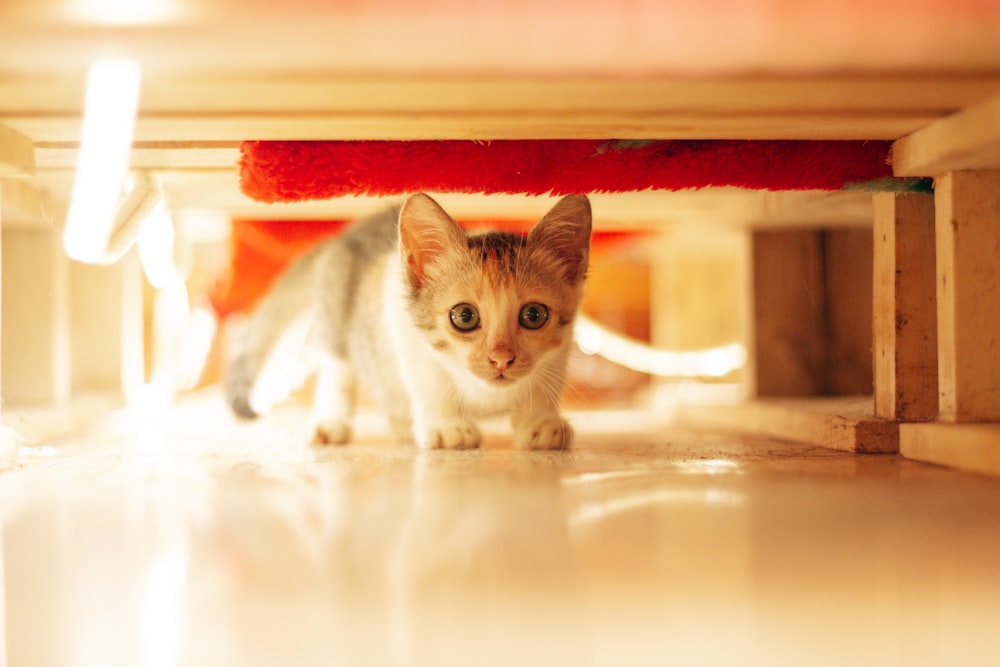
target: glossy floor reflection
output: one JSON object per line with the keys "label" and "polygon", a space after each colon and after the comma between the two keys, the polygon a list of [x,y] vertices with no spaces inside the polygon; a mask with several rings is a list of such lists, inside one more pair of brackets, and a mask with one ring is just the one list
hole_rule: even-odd
{"label": "glossy floor reflection", "polygon": [[509,450],[503,435],[492,436],[484,451],[424,452],[387,443],[372,424],[354,446],[314,449],[295,446],[297,412],[293,409],[252,425],[235,425],[211,399],[176,408],[166,418],[141,424],[124,416],[95,434],[22,449],[13,469],[0,475],[5,644],[8,665],[793,665],[993,665],[1000,655],[1000,481],[887,457],[865,457],[770,442],[680,433],[644,425],[630,414],[577,416],[578,445],[573,452],[527,453]]}

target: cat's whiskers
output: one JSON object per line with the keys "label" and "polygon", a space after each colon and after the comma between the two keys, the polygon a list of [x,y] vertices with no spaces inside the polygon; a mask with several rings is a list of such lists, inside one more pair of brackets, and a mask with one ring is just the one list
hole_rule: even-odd
{"label": "cat's whiskers", "polygon": [[547,364],[540,364],[533,369],[533,375],[536,380],[532,385],[537,383],[540,389],[551,403],[557,404],[561,395],[562,391],[563,378],[561,373]]}

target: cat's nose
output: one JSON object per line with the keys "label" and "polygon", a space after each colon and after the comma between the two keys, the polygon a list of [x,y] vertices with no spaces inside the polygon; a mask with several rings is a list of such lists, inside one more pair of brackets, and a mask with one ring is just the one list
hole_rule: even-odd
{"label": "cat's nose", "polygon": [[489,355],[489,359],[492,366],[501,372],[505,370],[511,366],[515,360],[515,356],[513,351],[506,348],[495,348]]}

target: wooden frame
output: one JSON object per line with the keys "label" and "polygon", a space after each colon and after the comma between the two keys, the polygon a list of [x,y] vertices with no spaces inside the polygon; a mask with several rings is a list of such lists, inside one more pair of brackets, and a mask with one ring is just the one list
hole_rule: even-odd
{"label": "wooden frame", "polygon": [[[377,1],[346,12],[335,3],[238,3],[234,0],[210,0],[188,15],[113,29],[117,48],[142,60],[145,75],[133,157],[137,166],[162,171],[168,199],[192,208],[216,207],[260,217],[327,217],[356,205],[344,203],[279,208],[249,207],[236,185],[237,142],[242,139],[582,138],[893,139],[895,174],[937,178],[936,232],[925,197],[876,196],[873,247],[874,399],[758,401],[763,418],[742,417],[775,437],[792,437],[856,451],[892,451],[897,424],[905,454],[985,469],[962,454],[965,422],[1000,421],[1000,352],[990,334],[1000,319],[999,289],[990,291],[997,225],[991,223],[1000,157],[1000,95],[1000,52],[995,35],[996,8],[938,4],[914,7],[902,24],[892,3],[875,2],[859,24],[856,6],[838,5],[823,13],[785,12],[779,3],[760,2],[754,22],[744,13],[705,8],[677,13],[670,3],[622,9],[610,4],[535,3],[514,14],[432,0],[411,6]],[[53,2],[0,5],[0,177],[7,199],[27,194],[51,209],[64,208],[77,152],[85,68],[106,47],[107,32]],[[816,367],[849,366],[866,346],[852,277],[863,270],[848,264],[841,275],[798,273],[814,288],[822,281],[827,319],[802,334],[820,339]],[[767,210],[770,198],[733,195],[739,206],[710,222],[751,226],[785,215],[787,224],[815,235],[817,218]],[[644,229],[681,216],[705,224],[705,212],[651,197],[642,208]],[[775,389],[758,382],[763,394],[851,393],[864,389],[864,376]],[[136,271],[134,264],[106,281],[89,275],[125,309],[130,298],[118,290]],[[829,248],[842,243],[844,257],[856,257],[856,241],[827,235]],[[977,448],[991,449],[991,426],[975,425]],[[111,308],[116,335],[99,340],[112,349],[122,337],[117,309]],[[117,382],[131,361],[109,363]],[[938,417],[938,399],[942,418],[954,423],[909,424]],[[825,36],[802,49],[802,35]],[[803,259],[787,248],[789,265]],[[940,385],[932,370],[940,363]]]}

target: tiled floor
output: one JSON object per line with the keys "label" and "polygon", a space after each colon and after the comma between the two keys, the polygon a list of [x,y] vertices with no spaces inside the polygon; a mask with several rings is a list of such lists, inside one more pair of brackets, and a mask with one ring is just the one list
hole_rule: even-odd
{"label": "tiled floor", "polygon": [[1000,662],[1000,481],[882,456],[858,456],[773,442],[682,433],[643,424],[640,414],[578,414],[578,446],[571,452],[527,453],[508,450],[501,430],[480,452],[423,452],[390,444],[378,435],[377,422],[363,424],[357,445],[309,450],[293,444],[299,412],[292,408],[252,425],[235,425],[213,399],[174,408],[167,417],[141,424],[123,415],[97,433],[21,450],[14,468],[0,475],[5,643],[8,665],[680,665],[992,665]]}

